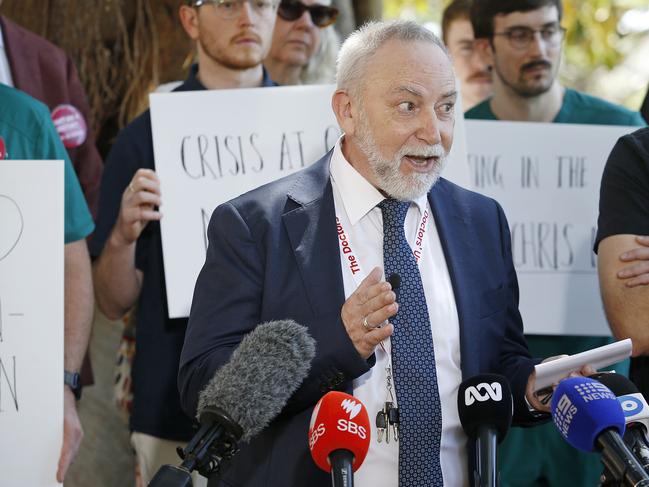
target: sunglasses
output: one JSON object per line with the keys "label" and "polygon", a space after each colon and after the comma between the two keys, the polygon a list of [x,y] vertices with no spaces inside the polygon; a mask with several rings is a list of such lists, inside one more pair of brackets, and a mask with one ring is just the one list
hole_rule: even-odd
{"label": "sunglasses", "polygon": [[294,21],[298,19],[303,15],[305,11],[309,12],[313,24],[321,28],[326,27],[335,22],[339,12],[337,8],[318,4],[308,6],[301,2],[296,0],[283,0],[280,4],[277,12],[280,17],[287,21]]}

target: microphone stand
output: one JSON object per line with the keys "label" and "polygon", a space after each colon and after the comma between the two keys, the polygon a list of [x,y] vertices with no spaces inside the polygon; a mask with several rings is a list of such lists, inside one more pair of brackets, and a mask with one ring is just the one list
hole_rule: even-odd
{"label": "microphone stand", "polygon": [[232,457],[238,452],[238,442],[242,434],[240,426],[233,422],[226,412],[219,408],[207,407],[201,415],[201,427],[185,448],[178,447],[177,451],[182,461],[181,465],[177,467],[166,465],[160,468],[149,484],[149,487],[192,487],[191,472],[196,470],[206,478],[224,471]]}
{"label": "microphone stand", "polygon": [[332,467],[331,471],[332,479],[332,487],[353,487],[353,470],[352,465],[354,457],[352,453],[349,450],[339,449],[329,453],[329,459]]}
{"label": "microphone stand", "polygon": [[606,430],[597,437],[597,443],[602,455],[601,460],[605,467],[602,481],[602,485],[620,485],[632,487],[649,487],[649,477],[635,457],[630,451],[619,435],[615,434],[607,434],[609,430]]}
{"label": "microphone stand", "polygon": [[499,485],[498,471],[497,466],[497,435],[494,428],[482,426],[478,428],[478,435],[476,443],[476,470],[474,470],[474,482],[477,487],[495,487]]}

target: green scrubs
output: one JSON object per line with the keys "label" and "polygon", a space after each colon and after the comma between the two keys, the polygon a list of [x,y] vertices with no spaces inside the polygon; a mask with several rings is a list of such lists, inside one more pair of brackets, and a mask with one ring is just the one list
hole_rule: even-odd
{"label": "green scrubs", "polygon": [[[555,426],[550,422],[543,425],[531,428],[512,428],[499,450],[500,465],[502,478],[502,487],[544,486],[559,487],[595,487],[603,470],[599,454],[581,452],[568,445],[558,432]],[[644,121],[639,113],[571,89],[566,89],[562,106],[553,123],[645,126]],[[610,343],[612,338],[606,337],[525,335],[531,354],[536,357],[544,358],[561,354],[573,354]],[[491,109],[488,99],[465,113],[465,119],[498,120]],[[628,360],[614,367],[618,373],[628,374]]]}
{"label": "green scrubs", "polygon": [[63,160],[65,169],[64,176],[64,208],[65,244],[86,238],[94,230],[94,224],[69,157],[52,122],[48,107],[22,92],[0,83],[0,148],[4,159],[13,160]]}

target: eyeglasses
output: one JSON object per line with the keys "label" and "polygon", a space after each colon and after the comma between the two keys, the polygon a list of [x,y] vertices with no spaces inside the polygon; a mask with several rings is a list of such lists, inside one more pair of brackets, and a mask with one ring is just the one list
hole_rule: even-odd
{"label": "eyeglasses", "polygon": [[324,5],[316,4],[309,6],[297,0],[283,0],[279,5],[277,14],[283,19],[287,21],[294,21],[298,19],[303,15],[305,11],[309,12],[313,24],[321,28],[327,27],[335,22],[339,12],[337,8]]}
{"label": "eyeglasses", "polygon": [[277,0],[192,0],[187,3],[193,4],[194,7],[198,7],[209,4],[213,6],[220,17],[227,20],[237,18],[241,13],[244,3],[248,3],[250,6],[253,12],[259,16],[267,16],[272,14],[277,4]]}
{"label": "eyeglasses", "polygon": [[551,46],[555,46],[560,43],[566,31],[566,29],[558,25],[549,25],[538,29],[533,29],[526,27],[515,27],[500,33],[494,33],[494,36],[502,36],[507,38],[511,47],[521,50],[528,48],[535,38],[536,33],[539,33],[541,38],[546,45]]}

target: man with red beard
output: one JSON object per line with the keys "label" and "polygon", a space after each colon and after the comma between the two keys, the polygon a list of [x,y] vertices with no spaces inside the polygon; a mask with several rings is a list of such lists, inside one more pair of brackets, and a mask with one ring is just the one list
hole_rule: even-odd
{"label": "man with red beard", "polygon": [[[192,420],[181,411],[176,381],[178,366],[187,319],[168,319],[159,221],[163,215],[157,210],[164,200],[154,166],[150,112],[146,111],[121,132],[107,159],[102,182],[97,228],[91,248],[98,306],[111,319],[121,318],[131,307],[136,306],[136,354],[132,372],[133,388],[133,406],[130,419],[131,439],[136,452],[142,484],[147,485],[161,464],[178,463],[175,446],[192,438]],[[261,64],[270,47],[277,6],[276,0],[219,2],[215,0],[190,0],[180,7],[179,16],[185,31],[196,43],[198,62],[192,67],[187,79],[176,91],[274,86]]]}
{"label": "man with red beard", "polygon": [[[644,122],[639,113],[563,86],[557,80],[565,29],[561,26],[562,12],[561,0],[474,0],[471,17],[476,39],[476,47],[492,68],[493,82],[493,96],[467,112],[464,118],[473,119],[536,122],[643,126]],[[501,448],[503,487],[545,485],[573,487],[597,485],[602,468],[597,456],[580,452],[567,444],[552,424],[530,429],[512,429]],[[606,337],[526,335],[532,356],[551,356],[561,354],[573,354],[609,343],[610,339]]]}

